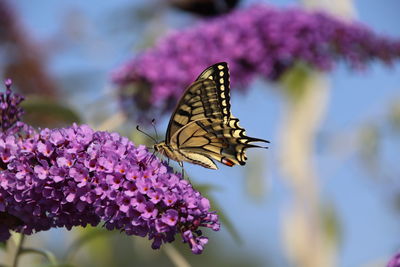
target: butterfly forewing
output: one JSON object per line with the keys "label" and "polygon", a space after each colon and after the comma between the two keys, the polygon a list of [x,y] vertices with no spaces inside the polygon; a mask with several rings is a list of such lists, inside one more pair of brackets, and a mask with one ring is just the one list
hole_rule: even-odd
{"label": "butterfly forewing", "polygon": [[226,62],[221,62],[211,66],[202,72],[196,80],[210,79],[215,82],[218,98],[222,109],[223,117],[224,121],[227,122],[231,114],[230,113],[231,106],[230,103],[230,79],[229,70]]}
{"label": "butterfly forewing", "polygon": [[[220,79],[227,79],[226,84],[219,86],[225,89],[223,90],[218,88],[214,80],[210,79],[211,78],[205,79],[197,80],[187,88],[183,96],[179,102],[170,120],[166,135],[166,143],[180,128],[193,121],[205,118],[216,119],[221,119],[227,122],[230,116],[230,106],[229,87],[227,87],[229,84],[229,76],[222,71],[221,77],[227,77]],[[227,69],[225,66],[224,68],[227,73]]]}

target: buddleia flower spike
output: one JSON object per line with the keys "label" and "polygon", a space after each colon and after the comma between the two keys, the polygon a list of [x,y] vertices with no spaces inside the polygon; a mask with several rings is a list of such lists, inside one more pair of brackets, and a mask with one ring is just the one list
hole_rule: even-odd
{"label": "buddleia flower spike", "polygon": [[159,248],[164,243],[173,242],[177,233],[188,244],[193,253],[200,254],[208,240],[202,233],[201,229],[209,228],[215,231],[219,230],[218,216],[211,209],[209,201],[193,188],[191,184],[155,157],[142,145],[136,146],[127,138],[115,133],[95,131],[88,126],[75,124],[65,128],[36,131],[31,127],[19,121],[21,112],[18,106],[21,99],[8,90],[0,95],[0,107],[2,111],[2,126],[8,125],[13,127],[0,132],[0,243],[10,238],[10,230],[28,235],[53,228],[63,227],[70,229],[74,226],[98,225],[101,221],[108,230],[117,229],[129,235],[146,236],[151,240],[153,249]]}

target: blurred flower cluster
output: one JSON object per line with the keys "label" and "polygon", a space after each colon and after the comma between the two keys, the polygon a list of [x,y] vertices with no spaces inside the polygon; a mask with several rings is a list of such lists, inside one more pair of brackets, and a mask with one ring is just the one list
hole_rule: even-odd
{"label": "blurred flower cluster", "polygon": [[152,248],[159,248],[164,242],[173,242],[175,234],[179,233],[195,254],[201,253],[208,240],[199,229],[203,227],[219,230],[218,216],[214,212],[210,212],[210,203],[185,180],[156,158],[143,146],[136,147],[132,142],[116,133],[96,132],[86,125],[79,126],[75,124],[68,128],[54,129],[45,129],[38,132],[31,127],[19,121],[22,111],[18,106],[22,98],[10,91],[11,82],[7,81],[7,91],[0,95],[1,120],[0,147],[0,241],[6,241],[10,236],[10,229],[25,234],[47,230],[54,227],[65,227],[69,229],[74,226],[98,225],[102,220],[107,229],[119,229],[129,235],[146,236],[153,241]]}
{"label": "blurred flower cluster", "polygon": [[15,85],[23,92],[27,94],[32,93],[52,99],[56,98],[58,86],[52,76],[47,70],[46,65],[47,54],[48,50],[43,48],[44,45],[39,43],[30,33],[25,26],[22,19],[19,15],[16,9],[17,3],[14,1],[1,0],[0,3],[0,42],[1,68],[3,77],[12,77]]}
{"label": "blurred flower cluster", "polygon": [[[233,87],[245,86],[257,75],[272,80],[277,80],[296,63],[302,62],[314,68],[324,71],[330,70],[338,60],[344,60],[353,68],[359,69],[372,60],[379,60],[385,63],[389,63],[400,56],[400,42],[377,35],[365,26],[358,23],[343,21],[322,12],[309,12],[298,8],[280,9],[260,4],[209,20],[188,29],[176,31],[159,41],[156,46],[145,51],[123,65],[113,73],[113,80],[120,90],[124,107],[140,107],[146,111],[152,108],[161,112],[171,109],[180,97],[183,91],[197,76],[206,67],[220,61],[227,61],[230,67]],[[129,90],[134,94],[127,97],[127,89],[136,86],[134,90]]]}
{"label": "blurred flower cluster", "polygon": [[394,255],[392,259],[391,258],[387,265],[387,267],[399,267],[400,265],[400,253],[398,253]]}
{"label": "blurred flower cluster", "polygon": [[12,81],[9,79],[5,81],[6,88],[6,92],[0,95],[0,120],[1,132],[5,132],[14,126],[16,122],[20,121],[23,114],[23,109],[18,105],[23,101],[23,97],[17,94],[13,94],[11,90]]}

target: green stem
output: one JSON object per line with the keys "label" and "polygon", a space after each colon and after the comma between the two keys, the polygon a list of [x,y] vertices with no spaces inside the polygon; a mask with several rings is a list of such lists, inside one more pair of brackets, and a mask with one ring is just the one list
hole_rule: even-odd
{"label": "green stem", "polygon": [[21,253],[22,248],[25,237],[25,235],[24,234],[20,234],[20,237],[17,242],[16,246],[17,246],[14,257],[12,267],[17,267],[18,265],[19,257]]}

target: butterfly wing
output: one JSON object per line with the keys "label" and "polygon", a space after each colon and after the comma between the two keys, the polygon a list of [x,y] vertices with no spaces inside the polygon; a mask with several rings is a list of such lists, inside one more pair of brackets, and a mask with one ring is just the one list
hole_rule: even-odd
{"label": "butterfly wing", "polygon": [[[253,142],[268,142],[268,141],[261,139],[249,137],[245,135],[245,130],[239,126],[239,120],[232,117],[228,124],[225,124],[222,120],[214,119],[203,119],[194,121],[181,128],[172,138],[171,142],[177,149],[181,153],[185,155],[187,161],[204,166],[209,168],[216,169],[215,164],[210,164],[208,160],[213,159],[214,159],[228,166],[233,166],[238,164],[245,165],[246,158],[245,151],[247,148],[256,147],[262,147],[257,145],[251,144]],[[195,157],[198,154],[201,155],[209,159],[205,161]],[[191,161],[191,159],[195,160],[196,162]]]}
{"label": "butterfly wing", "polygon": [[230,117],[230,104],[229,81],[229,71],[226,63],[222,62],[211,66],[202,72],[195,82],[190,85],[186,90],[178,103],[174,112],[171,118],[168,126],[165,140],[167,144],[170,142],[172,136],[182,127],[193,121],[206,118],[215,119],[220,119],[227,123]]}
{"label": "butterfly wing", "polygon": [[220,108],[222,108],[223,117],[222,117],[225,123],[228,121],[231,115],[230,111],[231,107],[230,102],[230,79],[229,70],[228,66],[226,62],[221,62],[213,65],[208,68],[202,72],[196,80],[196,81],[205,79],[209,79],[215,82],[217,93],[220,103]]}
{"label": "butterfly wing", "polygon": [[246,160],[245,149],[252,147],[261,147],[250,143],[255,142],[269,142],[265,140],[249,137],[245,135],[245,130],[239,126],[239,120],[231,115],[230,108],[229,71],[226,63],[218,63],[204,70],[194,83],[187,88],[170,120],[166,135],[166,144],[170,145],[184,160],[207,168],[218,169],[213,160],[214,159],[228,166],[232,166],[237,164],[244,165]]}

